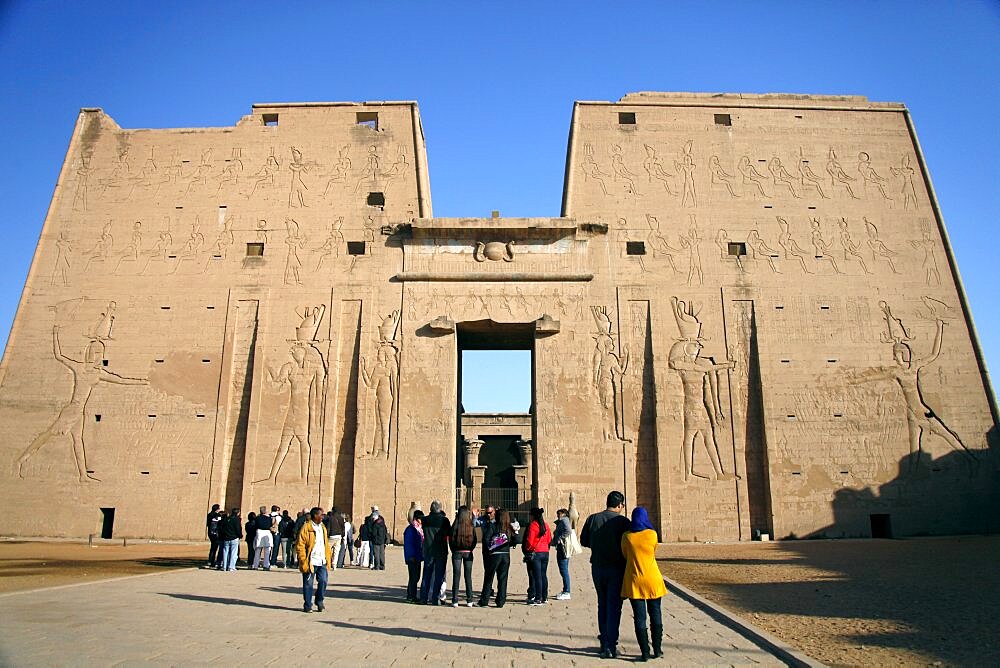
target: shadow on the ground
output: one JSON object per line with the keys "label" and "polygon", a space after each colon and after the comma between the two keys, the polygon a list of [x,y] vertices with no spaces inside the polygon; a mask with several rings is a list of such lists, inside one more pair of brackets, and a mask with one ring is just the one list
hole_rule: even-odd
{"label": "shadow on the ground", "polygon": [[515,640],[508,637],[502,638],[483,638],[466,635],[455,636],[416,628],[385,626],[372,626],[356,624],[344,621],[331,620],[322,622],[338,628],[346,630],[362,631],[396,637],[409,637],[437,641],[487,647],[493,646],[562,654],[595,656],[595,651],[569,647],[558,644]]}
{"label": "shadow on the ground", "polygon": [[291,611],[299,611],[301,608],[297,606],[277,606],[250,600],[224,597],[219,597],[191,594],[174,593],[166,592],[158,592],[159,595],[166,596],[177,599],[199,602],[210,603],[225,605],[240,605],[244,606],[276,610]]}
{"label": "shadow on the ground", "polygon": [[[405,603],[406,586],[373,585],[349,585],[332,582],[327,586],[326,599],[340,599],[374,601]],[[281,586],[274,586],[260,587],[260,590],[280,593],[301,595],[302,590],[300,585],[285,585]]]}
{"label": "shadow on the ground", "polygon": [[180,557],[152,557],[143,559],[136,560],[136,562],[147,566],[167,569],[190,568],[195,568],[205,565],[205,560],[200,558]]}

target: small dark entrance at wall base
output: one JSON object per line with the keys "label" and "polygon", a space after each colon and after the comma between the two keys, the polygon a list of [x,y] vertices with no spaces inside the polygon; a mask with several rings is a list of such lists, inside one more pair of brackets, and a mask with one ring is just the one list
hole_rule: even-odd
{"label": "small dark entrance at wall base", "polygon": [[891,518],[889,514],[870,514],[871,534],[872,538],[892,539]]}
{"label": "small dark entrance at wall base", "polygon": [[113,536],[113,531],[115,515],[115,507],[105,508],[100,508],[103,518],[101,536],[102,539],[111,539]]}

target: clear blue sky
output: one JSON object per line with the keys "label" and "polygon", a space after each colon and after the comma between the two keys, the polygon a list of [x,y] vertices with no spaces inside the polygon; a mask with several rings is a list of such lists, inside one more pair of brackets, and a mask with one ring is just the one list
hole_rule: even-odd
{"label": "clear blue sky", "polygon": [[[61,2],[0,0],[0,94],[5,112],[0,167],[4,240],[0,247],[0,346],[5,342],[78,108],[99,105],[124,128],[230,126],[256,102],[275,101],[413,99],[419,101],[427,139],[435,216],[486,215],[494,208],[506,215],[558,216],[568,128],[573,100],[615,100],[630,90],[863,94],[874,100],[905,102],[911,110],[949,230],[989,363],[1000,374],[1000,315],[996,310],[997,214],[1000,209],[1000,3],[987,1],[677,3],[359,2],[355,3],[155,2]],[[521,399],[496,409],[524,410]]]}

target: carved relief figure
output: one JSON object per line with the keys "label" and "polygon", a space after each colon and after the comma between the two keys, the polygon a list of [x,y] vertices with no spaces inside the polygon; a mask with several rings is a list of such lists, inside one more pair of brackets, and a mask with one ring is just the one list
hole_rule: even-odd
{"label": "carved relief figure", "polygon": [[676,175],[667,172],[658,156],[655,148],[645,143],[644,148],[647,157],[643,162],[643,168],[647,173],[649,182],[652,183],[653,179],[660,181],[668,194],[676,196],[678,194],[670,187],[670,181],[668,181]]}
{"label": "carved relief figure", "polygon": [[56,359],[71,372],[73,381],[71,397],[61,409],[53,422],[40,434],[33,441],[17,460],[18,475],[24,477],[23,467],[40,449],[53,440],[62,437],[70,437],[80,482],[100,481],[87,472],[84,432],[84,427],[89,399],[100,382],[122,385],[144,385],[149,383],[146,379],[124,377],[108,370],[103,364],[105,345],[101,340],[91,339],[87,346],[83,362],[66,356],[61,348],[58,325],[54,325],[52,336],[53,353]]}
{"label": "carved relief figure", "polygon": [[840,239],[844,254],[845,260],[856,259],[859,263],[864,273],[869,274],[873,273],[868,268],[862,256],[859,252],[859,246],[852,241],[850,234],[846,218],[842,218],[839,224],[840,228]]}
{"label": "carved relief figure", "polygon": [[209,148],[201,154],[201,158],[199,164],[192,173],[187,187],[185,191],[185,195],[189,194],[193,187],[197,184],[203,186],[207,185],[209,176],[212,170],[211,159],[212,148]]}
{"label": "carved relief figure", "polygon": [[605,307],[592,306],[591,309],[598,327],[598,333],[595,337],[596,345],[592,358],[593,380],[603,411],[603,434],[605,440],[626,440],[621,410],[619,404],[622,394],[622,380],[628,368],[629,354],[627,348],[623,349],[621,355],[616,354],[612,328],[612,322]]}
{"label": "carved relief figure", "polygon": [[51,282],[54,286],[58,278],[63,286],[69,286],[69,273],[72,263],[72,247],[67,231],[61,231],[58,236],[55,243],[57,251]]}
{"label": "carved relief figure", "polygon": [[336,259],[339,255],[340,248],[345,244],[344,237],[341,231],[344,221],[343,217],[338,217],[331,225],[329,233],[323,244],[313,252],[319,256],[316,268],[317,272],[321,269],[326,259],[329,258]]}
{"label": "carved relief figure", "polygon": [[303,160],[303,156],[301,151],[294,147],[290,147],[292,159],[288,166],[291,172],[291,183],[288,202],[289,207],[295,208],[300,207],[306,207],[305,196],[305,192],[308,188],[303,179],[303,175],[308,172],[308,166]]}
{"label": "carved relief figure", "polygon": [[483,262],[487,260],[496,261],[512,262],[514,258],[513,248],[516,241],[510,241],[505,244],[501,242],[477,242],[473,255],[476,262]]}
{"label": "carved relief figure", "polygon": [[409,167],[406,154],[402,147],[399,146],[396,160],[390,165],[389,169],[382,173],[382,177],[387,184],[394,179],[407,173]]}
{"label": "carved relief figure", "polygon": [[692,157],[693,140],[689,140],[683,145],[681,160],[675,162],[675,167],[682,176],[683,181],[681,199],[682,206],[697,206],[697,202],[695,186],[694,174],[696,167]]}
{"label": "carved relief figure", "polygon": [[98,241],[88,254],[88,261],[84,268],[84,272],[88,271],[93,262],[104,262],[109,259],[113,248],[113,237],[111,234],[112,223],[109,221],[103,228]]}
{"label": "carved relief figure", "polygon": [[810,188],[814,188],[822,198],[827,199],[829,198],[822,189],[821,178],[813,172],[809,164],[809,161],[805,159],[800,148],[800,158],[797,165],[800,178],[800,183],[803,189]]}
{"label": "carved relief figure", "polygon": [[90,172],[90,164],[91,156],[85,154],[80,157],[80,163],[76,171],[77,179],[72,208],[78,211],[87,211],[87,204],[88,188]]}
{"label": "carved relief figure", "polygon": [[227,216],[224,221],[222,230],[217,237],[212,248],[212,254],[216,257],[225,259],[229,249],[234,245],[235,241],[232,229],[234,221],[232,216]]}
{"label": "carved relief figure", "polygon": [[330,174],[322,198],[326,198],[332,185],[336,183],[344,183],[352,167],[352,163],[349,156],[350,150],[350,145],[348,144],[339,149],[337,160]]}
{"label": "carved relief figure", "polygon": [[859,199],[851,187],[851,183],[856,180],[845,173],[836,156],[835,150],[831,147],[828,154],[828,161],[825,169],[831,178],[831,186],[835,188],[837,184],[844,186],[853,199]]}
{"label": "carved relief figure", "polygon": [[702,240],[698,233],[693,213],[691,214],[689,231],[687,235],[682,235],[679,240],[681,247],[687,250],[688,254],[688,266],[687,285],[702,285],[704,280],[700,250],[700,244]]}
{"label": "carved relief figure", "polygon": [[102,342],[111,340],[113,327],[116,316],[116,312],[117,306],[115,301],[110,301],[107,307],[99,316],[93,327],[91,329],[89,335],[91,339]]}
{"label": "carved relief figure", "polygon": [[377,350],[375,363],[370,369],[365,358],[361,358],[361,372],[365,385],[375,393],[375,427],[371,449],[360,453],[359,456],[388,457],[390,451],[392,418],[397,390],[398,366],[396,341],[390,340],[381,342]]}
{"label": "carved relief figure", "polygon": [[624,182],[627,194],[638,195],[635,185],[634,176],[627,168],[624,163],[623,156],[623,150],[620,145],[614,145],[611,150],[611,155],[612,171],[616,182],[620,180]]}
{"label": "carved relief figure", "polygon": [[355,192],[358,192],[363,184],[369,183],[373,184],[377,182],[380,171],[380,162],[381,158],[378,154],[378,147],[372,144],[368,149],[366,165],[363,169],[363,176],[359,179],[355,188]]}
{"label": "carved relief figure", "polygon": [[766,244],[755,227],[749,233],[747,239],[747,245],[752,251],[754,259],[765,258],[774,273],[782,273],[778,268],[774,260],[778,256],[777,252]]}
{"label": "carved relief figure", "polygon": [[711,185],[724,185],[731,197],[740,197],[735,191],[732,181],[734,175],[727,173],[721,165],[717,154],[710,157],[709,167],[711,178]]}
{"label": "carved relief figure", "polygon": [[913,181],[915,173],[915,170],[911,167],[909,155],[902,155],[899,169],[891,166],[890,170],[893,175],[900,177],[902,182],[901,191],[904,201],[904,211],[912,208],[916,211],[917,203],[915,189]]}
{"label": "carved relief figure", "polygon": [[172,274],[177,272],[185,261],[195,260],[200,253],[205,243],[204,235],[200,232],[200,218],[196,216],[195,222],[192,225],[191,231],[188,237],[177,253],[177,261],[174,267],[170,272]]}
{"label": "carved relief figure", "polygon": [[307,306],[302,309],[301,314],[297,308],[295,312],[301,319],[300,325],[296,329],[296,340],[308,342],[316,340],[317,334],[325,312],[326,306],[322,304],[311,308]]}
{"label": "carved relief figure", "polygon": [[928,286],[936,286],[941,284],[941,278],[936,258],[937,244],[930,234],[930,232],[925,228],[922,233],[922,238],[919,240],[911,240],[910,244],[915,248],[923,251],[922,267],[925,272],[925,279]]}
{"label": "carved relief figure", "polygon": [[886,180],[879,175],[871,164],[869,154],[861,151],[858,155],[858,170],[862,177],[867,192],[870,186],[877,188],[885,200],[892,201],[885,190]]}
{"label": "carved relief figure", "polygon": [[300,234],[298,223],[294,220],[290,218],[286,218],[285,222],[287,231],[287,235],[285,241],[287,248],[286,260],[284,272],[284,283],[287,285],[293,284],[302,285],[300,270],[302,266],[302,262],[298,254],[299,250],[305,247],[305,237]]}
{"label": "carved relief figure", "polygon": [[673,253],[679,253],[680,249],[671,247],[660,230],[660,224],[657,218],[649,214],[646,214],[646,220],[650,230],[648,237],[654,256],[663,256],[666,260],[675,274],[681,273],[677,268],[673,259]]}
{"label": "carved relief figure", "polygon": [[684,433],[683,438],[684,480],[694,477],[707,479],[709,477],[696,472],[694,466],[695,445],[700,437],[714,469],[716,480],[724,481],[735,479],[734,474],[725,472],[720,456],[716,435],[719,426],[725,419],[718,390],[719,382],[718,373],[734,368],[734,362],[715,363],[713,359],[702,357],[701,325],[693,306],[672,296],[671,301],[681,338],[673,344],[668,356],[669,367],[679,373],[683,387],[683,415]]}
{"label": "carved relief figure", "polygon": [[823,239],[820,227],[820,220],[817,218],[811,218],[811,241],[814,248],[815,259],[818,261],[823,260],[829,261],[837,274],[843,273],[838,266],[836,260],[827,243]]}
{"label": "carved relief figure", "polygon": [[252,176],[253,182],[251,189],[246,196],[248,199],[254,195],[258,188],[266,186],[273,187],[275,183],[275,175],[280,167],[280,163],[275,156],[273,147],[269,155],[260,169]]}
{"label": "carved relief figure", "polygon": [[[916,359],[908,342],[913,338],[900,319],[894,317],[888,304],[882,300],[879,305],[883,313],[886,329],[882,336],[882,342],[892,344],[894,366],[873,368],[854,375],[857,381],[888,380],[894,381],[901,391],[906,407],[910,454],[922,452],[924,435],[929,432],[940,438],[956,451],[966,454],[972,461],[976,461],[974,454],[964,445],[956,433],[945,424],[925,402],[920,387],[920,372],[938,359],[941,352],[945,322],[937,313],[933,313],[936,328],[934,341],[929,356]],[[919,460],[915,457],[911,464],[916,465]]]}
{"label": "carved relief figure", "polygon": [[801,198],[794,189],[792,182],[794,178],[786,169],[778,156],[773,156],[767,164],[768,170],[771,174],[776,189],[782,185],[787,187],[794,198]]}
{"label": "carved relief figure", "polygon": [[279,446],[267,478],[255,481],[255,484],[269,481],[276,484],[278,473],[293,443],[298,442],[300,459],[299,482],[308,482],[308,467],[311,451],[311,424],[320,414],[326,374],[325,363],[321,353],[313,346],[297,340],[290,348],[292,361],[284,363],[277,373],[268,368],[269,380],[280,388],[287,384],[289,388],[289,402],[283,423]]}
{"label": "carved relief figure", "polygon": [[[156,243],[151,249],[143,254],[147,259],[145,264],[140,272],[141,275],[147,270],[151,263],[155,261],[165,263],[168,258],[169,250],[173,243],[169,229],[160,232]],[[169,218],[167,222],[169,226]]]}
{"label": "carved relief figure", "polygon": [[139,256],[141,249],[141,244],[142,234],[140,221],[136,221],[133,225],[133,228],[129,243],[120,254],[120,258],[112,273],[116,273],[121,266],[123,262],[138,262]]}
{"label": "carved relief figure", "polygon": [[594,157],[594,149],[592,145],[588,143],[583,146],[584,156],[581,164],[581,168],[585,176],[585,181],[588,179],[593,179],[597,181],[601,187],[603,194],[608,195],[607,185],[605,181],[608,175],[602,172]]}
{"label": "carved relief figure", "polygon": [[789,224],[786,219],[778,216],[777,220],[781,231],[779,237],[778,243],[781,247],[783,251],[785,259],[796,259],[805,273],[812,273],[807,267],[804,258],[806,253],[797,243],[791,235]]}
{"label": "carved relief figure", "polygon": [[744,155],[740,159],[737,166],[738,170],[741,174],[744,187],[752,184],[757,190],[762,197],[768,197],[763,188],[762,183],[764,179],[763,175],[759,173],[751,161],[749,156]]}
{"label": "carved relief figure", "polygon": [[881,258],[885,259],[893,273],[899,273],[896,269],[892,259],[898,253],[889,249],[884,242],[879,239],[877,227],[866,218],[864,218],[869,247],[872,251],[873,260],[877,260]]}

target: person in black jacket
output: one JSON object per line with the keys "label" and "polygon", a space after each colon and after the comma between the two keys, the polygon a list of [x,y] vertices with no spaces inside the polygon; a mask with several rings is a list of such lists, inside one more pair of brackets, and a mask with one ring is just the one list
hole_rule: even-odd
{"label": "person in black jacket", "polygon": [[254,547],[255,543],[257,528],[257,514],[251,511],[248,515],[248,519],[244,526],[245,532],[245,539],[248,548],[246,565],[248,570],[252,569],[253,558],[255,551]]}
{"label": "person in black jacket", "polygon": [[424,564],[424,572],[421,586],[420,599],[423,604],[440,605],[440,590],[444,581],[448,555],[448,543],[451,527],[450,522],[442,510],[440,501],[434,500],[431,504],[429,513],[423,520],[423,525],[424,540],[423,544]]}
{"label": "person in black jacket", "polygon": [[385,570],[385,547],[388,542],[388,531],[384,519],[377,510],[372,512],[372,519],[368,533],[371,545],[373,570]]}
{"label": "person in black jacket", "polygon": [[343,547],[342,545],[344,529],[344,523],[342,515],[336,505],[331,511],[327,513],[323,523],[326,525],[331,546],[332,558],[333,562],[330,567],[331,571],[336,569],[338,561],[340,560],[340,553]]}
{"label": "person in black jacket", "polygon": [[580,541],[583,546],[591,548],[591,564],[592,576],[598,599],[597,613],[602,658],[616,658],[622,605],[621,591],[627,562],[621,549],[621,536],[630,529],[630,520],[621,514],[624,510],[625,498],[621,492],[613,491],[607,495],[606,510],[588,517],[581,532]]}
{"label": "person in black jacket", "polygon": [[483,527],[483,545],[484,553],[489,555],[484,564],[484,582],[482,591],[477,605],[481,607],[488,606],[490,596],[492,592],[493,578],[497,579],[496,602],[496,608],[502,608],[506,602],[507,582],[510,564],[510,549],[517,544],[518,537],[511,524],[511,517],[508,511],[501,509],[495,509],[494,516],[499,518],[492,522],[487,522]]}
{"label": "person in black jacket", "polygon": [[221,542],[219,536],[219,523],[226,513],[220,511],[220,504],[213,504],[211,510],[208,514],[206,520],[207,535],[210,541],[210,549],[208,557],[207,568],[218,567],[221,562]]}
{"label": "person in black jacket", "polygon": [[224,515],[218,524],[219,528],[219,538],[221,545],[222,560],[218,570],[235,571],[238,557],[240,539],[243,537],[243,533],[238,508],[233,508],[230,513]]}

